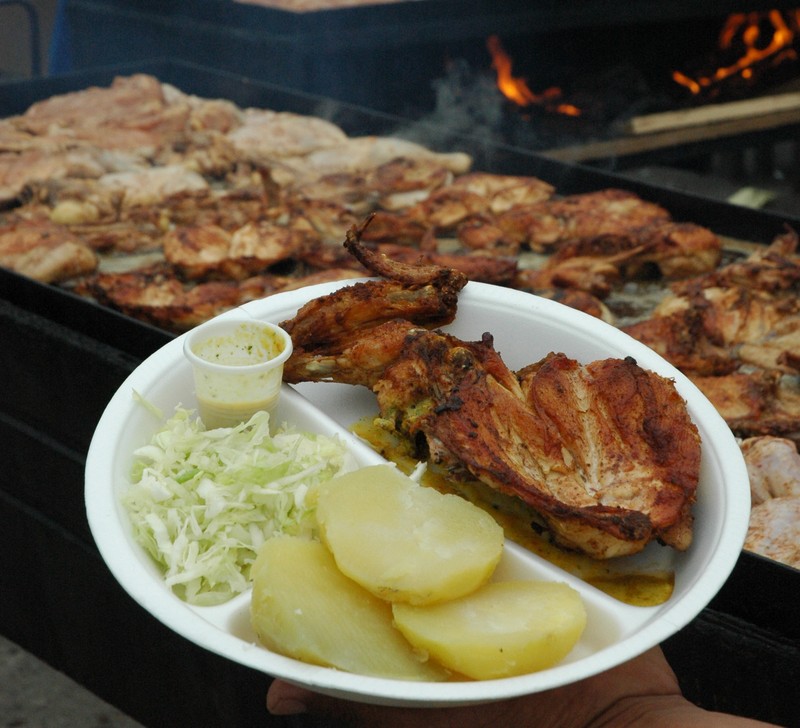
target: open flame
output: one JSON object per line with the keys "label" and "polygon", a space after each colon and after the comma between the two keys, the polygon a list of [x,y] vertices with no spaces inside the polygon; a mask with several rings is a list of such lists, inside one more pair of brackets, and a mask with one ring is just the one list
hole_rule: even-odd
{"label": "open flame", "polygon": [[513,76],[512,71],[512,60],[503,47],[497,35],[491,35],[487,40],[487,48],[492,58],[492,67],[497,73],[497,86],[506,98],[522,107],[539,106],[549,111],[564,114],[570,116],[578,116],[582,113],[578,107],[562,101],[563,93],[561,89],[556,87],[551,87],[539,94],[534,93],[529,87],[525,79]]}
{"label": "open flame", "polygon": [[774,67],[788,60],[797,60],[797,52],[793,44],[800,27],[800,10],[784,11],[774,9],[764,12],[734,13],[728,17],[719,35],[718,48],[721,52],[729,53],[741,47],[741,55],[730,64],[718,67],[711,74],[692,77],[680,71],[673,72],[672,77],[675,82],[686,87],[695,96],[721,84],[727,80],[736,77],[746,80],[753,78],[757,67],[762,64]]}

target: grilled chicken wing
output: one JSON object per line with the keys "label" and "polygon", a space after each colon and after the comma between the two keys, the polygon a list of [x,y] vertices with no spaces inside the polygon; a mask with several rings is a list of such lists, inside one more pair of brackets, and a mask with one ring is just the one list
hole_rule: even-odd
{"label": "grilled chicken wing", "polygon": [[[416,327],[437,327],[451,322],[455,317],[458,293],[467,282],[466,276],[460,272],[434,265],[415,265],[391,261],[382,254],[365,248],[357,241],[363,227],[349,231],[345,245],[354,257],[372,273],[386,276],[383,280],[355,284],[332,294],[315,299],[304,305],[293,319],[281,324],[292,337],[295,351],[285,365],[284,379],[289,382],[331,379],[373,387],[373,375],[363,377],[362,371],[380,373],[384,364],[394,356],[396,343],[401,338],[396,327],[378,328],[383,324],[398,322],[403,332]],[[364,362],[365,348],[370,349],[379,362]]]}

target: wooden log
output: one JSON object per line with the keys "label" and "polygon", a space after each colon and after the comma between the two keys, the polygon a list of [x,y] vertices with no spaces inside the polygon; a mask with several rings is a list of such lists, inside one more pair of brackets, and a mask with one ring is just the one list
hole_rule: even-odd
{"label": "wooden log", "polygon": [[730,119],[704,124],[655,132],[648,134],[628,135],[614,139],[546,150],[538,153],[543,156],[565,162],[585,162],[595,160],[622,157],[734,137],[744,134],[761,132],[800,124],[800,108],[737,119]]}
{"label": "wooden log", "polygon": [[631,134],[638,135],[716,123],[800,109],[800,92],[794,92],[767,96],[719,104],[708,104],[697,108],[664,112],[634,117],[627,124],[626,131]]}

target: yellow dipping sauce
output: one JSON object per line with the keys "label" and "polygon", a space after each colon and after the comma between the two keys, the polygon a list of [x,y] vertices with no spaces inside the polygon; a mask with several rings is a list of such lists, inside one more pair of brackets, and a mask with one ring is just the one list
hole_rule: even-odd
{"label": "yellow dipping sauce", "polygon": [[254,412],[262,410],[271,411],[277,403],[282,382],[283,364],[292,351],[291,338],[275,325],[254,321],[213,321],[213,326],[196,330],[187,341],[185,351],[194,368],[195,388],[201,418],[207,428],[230,427],[249,419]]}

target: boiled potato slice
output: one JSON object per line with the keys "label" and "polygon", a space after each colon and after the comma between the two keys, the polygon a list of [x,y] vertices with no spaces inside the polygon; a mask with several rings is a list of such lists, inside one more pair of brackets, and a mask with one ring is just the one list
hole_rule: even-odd
{"label": "boiled potato slice", "polygon": [[275,652],[307,662],[365,675],[411,680],[443,680],[448,676],[446,671],[422,658],[392,624],[391,607],[341,574],[328,550],[321,543],[290,536],[276,536],[266,542],[260,550],[252,568],[253,588],[251,603],[251,621],[261,643]]}
{"label": "boiled potato slice", "polygon": [[342,572],[383,600],[426,604],[452,599],[470,593],[488,580],[502,555],[504,536],[502,529],[490,515],[462,498],[421,486],[390,464],[362,468],[327,482],[319,489],[316,513],[322,540],[329,548]]}
{"label": "boiled potato slice", "polygon": [[420,606],[398,603],[392,604],[395,624],[411,643],[450,669],[474,679],[491,679],[509,677],[540,670],[556,664],[570,652],[582,634],[586,623],[586,612],[579,593],[564,583],[537,581],[491,582],[471,594],[454,601],[434,605]]}

